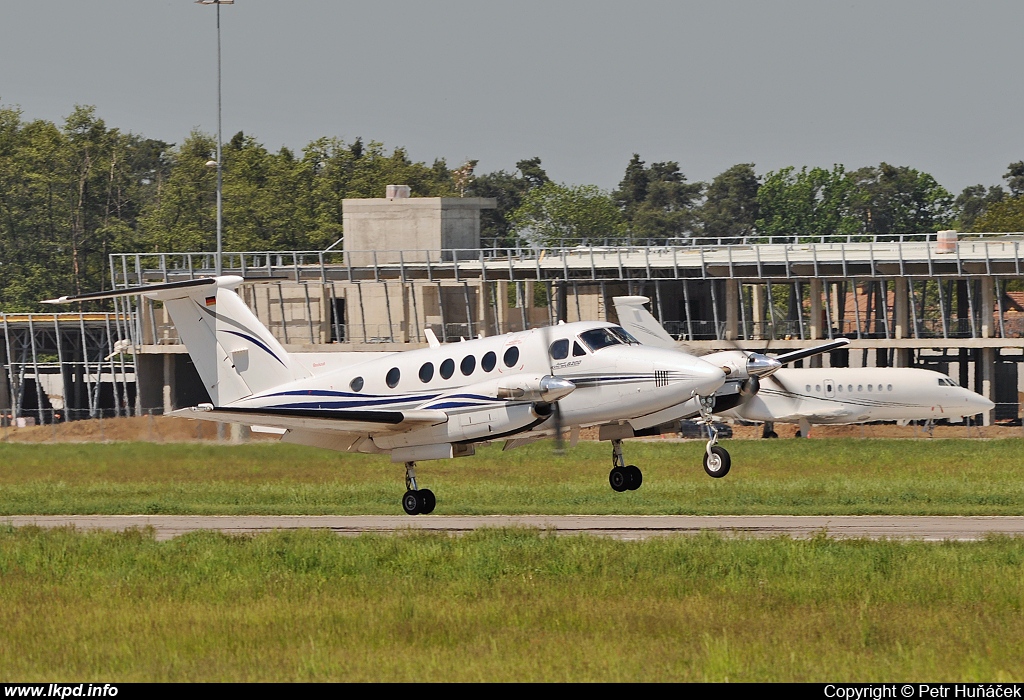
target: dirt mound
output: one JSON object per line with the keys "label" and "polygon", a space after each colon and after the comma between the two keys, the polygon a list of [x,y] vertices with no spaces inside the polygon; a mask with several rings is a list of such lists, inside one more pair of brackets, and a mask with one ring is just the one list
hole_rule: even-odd
{"label": "dirt mound", "polygon": [[[26,443],[67,442],[202,442],[231,441],[231,426],[224,426],[221,437],[214,422],[158,416],[142,417],[87,420],[21,428],[8,427],[0,429],[0,441]],[[1024,437],[1024,429],[1020,426],[936,426],[931,433],[918,426],[899,426],[891,424],[873,425],[813,426],[810,439],[843,437],[858,438],[995,438]],[[760,425],[745,426],[733,425],[734,439],[760,439],[762,429]],[[793,438],[798,429],[796,425],[776,424],[775,429],[780,438]],[[245,438],[254,441],[274,441],[279,438],[275,435],[256,433]],[[598,436],[597,428],[581,429],[581,440],[596,440]],[[674,435],[666,435],[661,439],[679,439]]]}
{"label": "dirt mound", "polygon": [[[11,442],[42,443],[47,442],[118,442],[122,441],[163,442],[186,442],[229,441],[231,437],[230,426],[223,426],[222,435],[218,438],[218,425],[212,422],[160,416],[143,416],[141,417],[86,420],[21,428],[3,428],[0,440]],[[277,435],[253,434],[248,439],[255,440],[277,439]]]}

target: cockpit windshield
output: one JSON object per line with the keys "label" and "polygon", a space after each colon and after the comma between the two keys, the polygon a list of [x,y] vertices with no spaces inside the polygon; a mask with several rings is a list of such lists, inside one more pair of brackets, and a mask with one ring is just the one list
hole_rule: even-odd
{"label": "cockpit windshield", "polygon": [[624,344],[629,345],[640,345],[640,342],[622,328],[617,326],[600,328],[584,332],[579,337],[590,350],[595,352],[600,349],[612,345]]}
{"label": "cockpit windshield", "polygon": [[941,377],[937,379],[940,386],[953,386],[951,387],[959,386],[953,380],[947,377]]}

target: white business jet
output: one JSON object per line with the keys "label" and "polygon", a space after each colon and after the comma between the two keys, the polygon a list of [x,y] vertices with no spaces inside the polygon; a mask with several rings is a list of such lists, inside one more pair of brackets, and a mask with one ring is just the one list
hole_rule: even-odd
{"label": "white business jet", "polygon": [[[762,363],[764,355],[736,350],[704,354],[701,359],[722,367],[728,376],[725,385],[717,392],[714,413],[747,421],[796,423],[800,425],[800,435],[807,437],[813,424],[844,424],[891,420],[898,421],[947,419],[975,415],[992,409],[995,404],[986,398],[957,384],[946,375],[934,371],[912,368],[781,368],[752,377],[746,370],[752,359]],[[658,347],[671,348],[679,346],[643,305],[649,301],[646,297],[613,297],[621,326],[647,343]],[[803,350],[774,357],[780,366],[808,356]],[[837,348],[849,343],[839,338]]]}
{"label": "white business jet", "polygon": [[[608,481],[616,491],[635,490],[642,482],[641,470],[624,462],[621,439],[695,412],[710,426],[712,397],[727,380],[722,366],[677,351],[643,344],[618,325],[605,322],[579,322],[441,345],[429,331],[430,347],[385,355],[316,375],[285,350],[233,290],[244,281],[239,276],[209,278],[62,297],[46,303],[63,303],[138,295],[163,302],[211,398],[211,403],[175,411],[170,415],[244,425],[281,433],[283,441],[341,451],[390,454],[392,462],[405,464],[407,490],[401,503],[408,514],[431,513],[437,500],[430,490],[418,488],[415,462],[472,455],[476,445],[505,438],[505,450],[567,429],[576,437],[580,426],[600,426],[601,438],[612,441],[613,465]],[[704,467],[712,476],[728,470],[729,455],[712,436],[705,451]]]}

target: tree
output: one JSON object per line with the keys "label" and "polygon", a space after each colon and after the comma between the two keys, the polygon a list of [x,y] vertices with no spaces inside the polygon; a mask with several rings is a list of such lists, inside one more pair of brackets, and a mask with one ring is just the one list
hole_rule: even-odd
{"label": "tree", "polygon": [[848,200],[852,184],[846,177],[843,165],[834,165],[831,171],[816,167],[809,170],[804,166],[798,173],[791,166],[766,174],[756,195],[756,199],[759,209],[759,217],[755,223],[757,233],[763,236],[790,237],[801,237],[845,235],[859,233],[859,222],[848,213]]}
{"label": "tree", "polygon": [[541,164],[540,157],[529,158],[516,162],[517,172],[511,173],[501,170],[475,177],[465,191],[468,196],[492,198],[496,199],[496,209],[481,211],[481,238],[495,240],[500,246],[511,246],[517,243],[511,231],[510,217],[515,210],[519,208],[526,193],[550,181]]}
{"label": "tree", "polygon": [[627,167],[618,189],[611,195],[620,209],[627,224],[630,237],[634,240],[663,240],[690,235],[697,227],[696,206],[703,191],[704,183],[688,183],[677,162],[654,163],[647,169],[638,154],[634,154]]}
{"label": "tree", "polygon": [[532,245],[557,247],[591,243],[604,240],[624,237],[626,229],[622,215],[607,193],[594,186],[569,186],[549,182],[532,189],[524,196],[521,204],[510,216],[510,226],[513,233]]}
{"label": "tree", "polygon": [[852,184],[849,202],[850,215],[860,220],[862,234],[885,234],[931,232],[948,227],[954,218],[954,201],[952,195],[930,175],[905,166],[893,166],[883,162],[877,167],[869,167],[858,169],[847,176]]}
{"label": "tree", "polygon": [[1007,173],[1003,177],[1007,182],[1012,198],[1020,197],[1024,192],[1024,162],[1020,161],[1009,164]]}
{"label": "tree", "polygon": [[1024,232],[1024,197],[1009,197],[990,206],[974,223],[973,230],[989,232]]}
{"label": "tree", "polygon": [[705,201],[699,212],[703,236],[721,238],[735,238],[752,235],[759,211],[757,196],[760,184],[754,170],[754,163],[734,165],[716,177],[707,188]]}
{"label": "tree", "polygon": [[953,223],[953,227],[962,231],[973,231],[976,220],[987,212],[991,206],[1003,200],[1006,193],[1000,186],[992,186],[987,189],[981,184],[966,187],[953,203],[959,213],[957,221]]}

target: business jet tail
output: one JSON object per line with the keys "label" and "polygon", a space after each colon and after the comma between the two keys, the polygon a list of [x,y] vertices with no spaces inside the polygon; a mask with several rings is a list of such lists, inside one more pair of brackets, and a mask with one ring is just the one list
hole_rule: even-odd
{"label": "business jet tail", "polygon": [[171,283],[143,286],[62,297],[44,301],[51,304],[66,303],[139,295],[163,302],[215,406],[224,406],[251,395],[310,376],[309,372],[287,352],[233,290],[243,282],[243,278],[236,276],[221,276]]}

